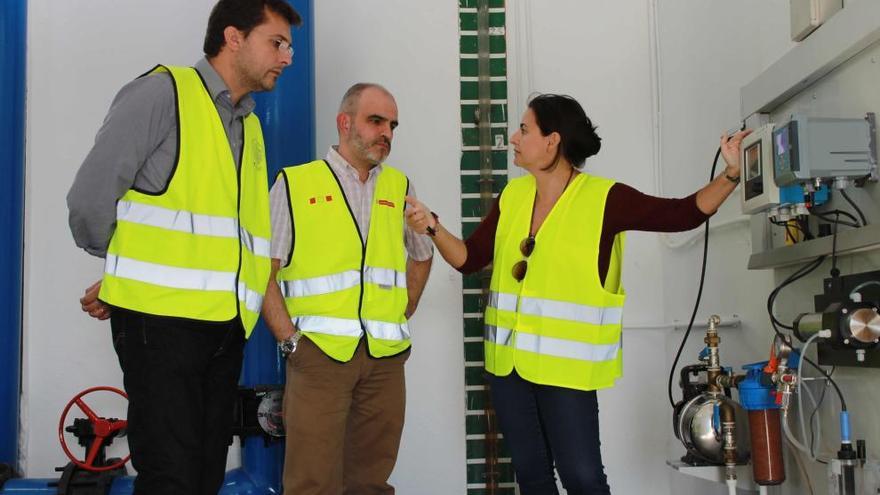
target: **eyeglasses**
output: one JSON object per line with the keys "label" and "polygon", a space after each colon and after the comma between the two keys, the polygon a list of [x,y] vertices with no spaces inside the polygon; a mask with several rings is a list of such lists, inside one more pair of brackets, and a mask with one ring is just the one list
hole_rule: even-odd
{"label": "eyeglasses", "polygon": [[[512,271],[512,275],[517,282],[521,282],[524,278],[526,274],[528,265],[527,259],[524,259],[513,265]],[[534,250],[536,243],[534,235],[530,235],[522,241],[521,240],[520,247],[521,254],[526,258],[530,256]]]}
{"label": "eyeglasses", "polygon": [[292,58],[294,53],[294,50],[291,43],[283,39],[278,38],[274,38],[269,41],[275,46],[278,51],[288,55]]}

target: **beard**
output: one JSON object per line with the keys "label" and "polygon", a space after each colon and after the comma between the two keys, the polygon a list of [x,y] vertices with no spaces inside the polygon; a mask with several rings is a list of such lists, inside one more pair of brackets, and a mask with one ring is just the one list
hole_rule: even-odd
{"label": "beard", "polygon": [[259,82],[259,89],[254,91],[271,91],[275,87],[277,80],[280,76],[272,72],[267,72],[262,78]]}
{"label": "beard", "polygon": [[257,92],[258,91],[271,91],[275,86],[278,78],[281,74],[276,74],[270,71],[268,71],[262,74],[258,74],[255,72],[249,73],[245,72],[242,77],[242,81],[247,88],[251,91]]}
{"label": "beard", "polygon": [[238,76],[239,83],[250,92],[263,91],[271,91],[275,86],[280,73],[276,74],[277,69],[264,70],[256,66],[255,62],[246,58],[242,58],[234,65]]}
{"label": "beard", "polygon": [[[391,142],[382,137],[378,138],[370,143],[366,142],[355,127],[350,135],[349,142],[354,150],[373,165],[378,165],[390,154]],[[387,151],[374,150],[372,147],[380,143],[386,143],[388,148]]]}

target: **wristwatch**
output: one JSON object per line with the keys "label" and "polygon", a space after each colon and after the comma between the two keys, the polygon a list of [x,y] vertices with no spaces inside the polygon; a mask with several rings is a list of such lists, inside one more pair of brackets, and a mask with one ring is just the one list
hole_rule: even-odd
{"label": "wristwatch", "polygon": [[725,172],[724,177],[729,181],[734,184],[739,184],[741,180],[741,176],[732,177]]}
{"label": "wristwatch", "polygon": [[302,336],[302,332],[298,329],[294,334],[289,337],[288,338],[278,342],[278,346],[280,351],[282,355],[285,359],[291,354],[295,352],[299,341]]}
{"label": "wristwatch", "polygon": [[426,234],[432,237],[435,237],[437,233],[436,227],[439,226],[439,217],[435,212],[431,211],[430,213],[434,219],[435,221],[435,226],[434,228],[430,227],[431,226],[426,227]]}

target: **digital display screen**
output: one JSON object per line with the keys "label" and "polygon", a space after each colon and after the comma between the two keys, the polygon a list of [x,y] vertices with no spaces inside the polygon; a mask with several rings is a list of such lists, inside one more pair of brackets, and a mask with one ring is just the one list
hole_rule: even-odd
{"label": "digital display screen", "polygon": [[799,170],[798,152],[798,136],[797,138],[798,127],[796,121],[792,121],[773,132],[774,167],[776,184],[781,187],[788,185],[796,179],[796,174]]}
{"label": "digital display screen", "polygon": [[788,140],[788,128],[787,126],[777,131],[775,136],[776,146],[776,155],[781,157],[785,155],[788,151],[789,147]]}
{"label": "digital display screen", "polygon": [[745,163],[746,181],[750,181],[761,176],[763,165],[761,161],[762,156],[761,153],[761,142],[760,139],[744,150]]}

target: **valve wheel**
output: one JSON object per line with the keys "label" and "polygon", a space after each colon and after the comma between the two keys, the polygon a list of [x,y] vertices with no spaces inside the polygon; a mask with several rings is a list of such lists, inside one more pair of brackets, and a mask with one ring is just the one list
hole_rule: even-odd
{"label": "valve wheel", "polygon": [[[108,471],[120,468],[126,464],[130,458],[130,454],[124,458],[112,464],[105,466],[95,466],[94,463],[98,454],[110,435],[127,427],[127,420],[107,420],[95,413],[83,400],[84,396],[101,391],[114,393],[121,396],[127,400],[128,396],[125,392],[116,388],[107,386],[98,386],[84,390],[72,398],[63,409],[58,428],[58,436],[63,451],[72,462],[79,467],[94,472]],[[70,411],[75,404],[85,415],[93,428],[95,438],[87,450],[86,458],[82,460],[77,458],[68,447],[64,434],[65,421]]]}

